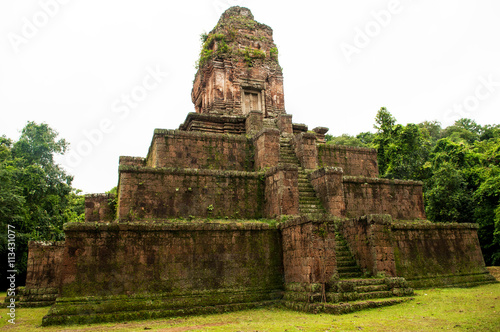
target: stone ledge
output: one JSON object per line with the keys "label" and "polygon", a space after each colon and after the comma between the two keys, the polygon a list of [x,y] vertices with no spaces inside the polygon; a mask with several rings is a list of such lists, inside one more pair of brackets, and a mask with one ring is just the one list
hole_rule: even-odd
{"label": "stone ledge", "polygon": [[336,223],[341,221],[341,219],[332,215],[328,214],[308,214],[310,215],[285,216],[281,216],[281,220],[286,219],[278,224],[277,228],[281,230],[292,227],[308,223],[317,224],[330,223]]}
{"label": "stone ledge", "polygon": [[376,155],[377,154],[377,150],[373,148],[361,147],[355,147],[343,145],[324,143],[326,144],[321,144],[321,148],[323,149],[338,150],[350,151],[355,152],[362,152],[366,154],[372,154]]}
{"label": "stone ledge", "polygon": [[252,140],[255,141],[263,135],[266,134],[272,134],[276,136],[278,136],[280,135],[280,131],[278,129],[272,128],[265,128],[261,130],[252,137]]}
{"label": "stone ledge", "polygon": [[343,169],[340,167],[335,167],[327,166],[313,171],[309,173],[309,176],[311,181],[317,179],[326,175],[327,174],[343,174]]}
{"label": "stone ledge", "polygon": [[392,222],[391,227],[392,230],[423,230],[427,229],[431,230],[440,229],[479,229],[479,225],[475,223],[436,223],[428,222],[424,223],[414,222],[405,223],[404,221],[400,222]]}
{"label": "stone ledge", "polygon": [[419,277],[409,278],[406,279],[411,288],[417,289],[421,289],[438,287],[442,288],[453,287],[472,287],[485,284],[498,283],[498,282],[485,268],[485,272],[464,274],[460,274],[438,275]]}
{"label": "stone ledge", "polygon": [[244,135],[240,135],[223,133],[212,133],[196,131],[190,131],[167,129],[154,129],[154,137],[157,136],[178,137],[194,139],[201,139],[205,138],[212,139],[216,139],[231,142],[249,142],[249,138]]}
{"label": "stone ledge", "polygon": [[245,223],[241,222],[217,223],[184,223],[168,221],[152,221],[148,222],[128,222],[124,223],[120,222],[106,223],[96,223],[92,222],[76,223],[68,223],[63,226],[66,233],[85,231],[93,232],[112,231],[148,232],[173,231],[256,231],[275,230],[276,226],[261,222],[251,222]]}
{"label": "stone ledge", "polygon": [[138,165],[138,166],[143,165],[145,165],[146,161],[146,158],[141,157],[125,156],[120,156],[119,159],[119,164]]}
{"label": "stone ledge", "polygon": [[223,170],[198,169],[184,168],[173,168],[169,167],[161,168],[145,166],[144,167],[128,165],[119,165],[119,173],[146,173],[161,174],[182,175],[205,176],[217,176],[234,177],[253,178],[258,179],[264,173],[260,172],[247,172],[243,171]]}
{"label": "stone ledge", "polygon": [[421,186],[424,184],[423,183],[419,181],[407,180],[389,179],[379,178],[375,178],[360,176],[344,176],[343,178],[343,182],[358,183],[377,184],[400,185],[404,185]]}
{"label": "stone ledge", "polygon": [[[87,314],[79,314],[69,315],[64,313],[64,309],[59,311],[57,303],[42,320],[42,326],[80,324],[89,324],[136,320],[146,320],[173,317],[214,314],[219,314],[232,311],[247,310],[279,304],[279,299],[264,300],[256,302],[251,301],[247,302],[222,304],[181,307],[171,308],[171,307],[155,309],[148,309],[151,305],[150,301],[145,301],[139,304],[139,308],[146,308],[143,310],[138,309],[133,311],[127,310],[119,310],[107,312],[102,312],[102,310],[90,311],[83,309],[81,310]],[[106,305],[113,306],[113,303],[102,303],[100,309]]]}
{"label": "stone ledge", "polygon": [[104,193],[94,193],[90,194],[85,194],[85,198],[111,198],[109,197],[114,196],[114,194]]}
{"label": "stone ledge", "polygon": [[32,247],[38,247],[43,248],[48,247],[52,247],[56,246],[57,247],[61,247],[65,245],[65,241],[29,241],[29,246]]}
{"label": "stone ledge", "polygon": [[276,166],[272,167],[265,172],[265,177],[268,177],[273,175],[280,171],[294,171],[298,172],[298,166],[293,164],[283,164]]}
{"label": "stone ledge", "polygon": [[[186,129],[191,121],[195,120],[207,122],[224,123],[244,123],[246,118],[245,116],[240,116],[222,115],[206,114],[202,114],[194,112],[189,112],[183,124],[182,123],[179,127],[180,130]],[[156,134],[156,129],[155,132]]]}

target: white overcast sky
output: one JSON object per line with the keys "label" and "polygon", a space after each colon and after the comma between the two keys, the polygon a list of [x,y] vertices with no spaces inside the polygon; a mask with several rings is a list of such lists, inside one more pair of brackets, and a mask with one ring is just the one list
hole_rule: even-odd
{"label": "white overcast sky", "polygon": [[[117,185],[118,177],[117,168],[119,155],[146,157],[154,128],[176,129],[189,112],[194,111],[190,96],[200,45],[200,34],[212,30],[224,10],[234,4],[250,8],[256,20],[272,27],[284,76],[286,110],[296,123],[305,123],[311,129],[317,126],[329,127],[332,135],[353,134],[372,130],[377,109],[385,105],[401,124],[438,120],[446,127],[461,117],[469,117],[481,124],[500,124],[500,2],[475,0],[327,1],[218,0],[190,1],[132,0],[1,0],[0,5],[0,133],[16,140],[27,121],[45,122],[71,143],[70,156],[57,159],[74,177],[73,185],[87,193],[103,192]],[[121,98],[134,92],[140,101],[127,106]],[[155,81],[150,72],[157,72]],[[143,89],[144,80],[149,90]]]}

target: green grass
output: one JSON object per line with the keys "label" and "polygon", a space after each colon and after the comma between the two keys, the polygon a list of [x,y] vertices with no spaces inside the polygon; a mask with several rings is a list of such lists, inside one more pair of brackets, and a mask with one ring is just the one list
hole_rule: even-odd
{"label": "green grass", "polygon": [[338,316],[325,314],[316,315],[296,312],[280,308],[271,308],[243,311],[217,315],[129,322],[79,326],[53,327],[41,328],[41,319],[47,312],[49,308],[17,309],[16,314],[16,325],[7,322],[7,309],[0,310],[0,330],[13,331],[108,331],[139,331],[143,330],[160,331],[300,331],[436,331],[443,330],[466,331],[500,331],[500,283],[472,288],[432,289],[416,291],[415,300],[386,308],[372,309]]}

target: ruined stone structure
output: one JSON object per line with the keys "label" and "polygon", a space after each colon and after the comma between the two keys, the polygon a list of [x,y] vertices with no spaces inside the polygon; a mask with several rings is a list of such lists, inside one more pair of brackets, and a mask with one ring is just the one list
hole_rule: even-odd
{"label": "ruined stone structure", "polygon": [[45,289],[58,288],[58,299],[43,321],[44,325],[152,318],[237,310],[282,302],[288,307],[305,311],[339,313],[406,301],[413,292],[412,287],[475,285],[494,281],[485,268],[474,224],[434,224],[425,220],[421,182],[378,179],[377,152],[373,149],[347,147],[324,144],[327,128],[319,127],[309,131],[306,125],[293,123],[291,115],[285,112],[283,81],[271,28],[255,21],[248,8],[232,7],[226,11],[204,42],[192,93],[195,110],[177,130],[155,129],[147,157],[120,157],[118,195],[87,195],[86,200],[86,222],[65,225],[66,243],[50,247],[32,244],[30,250],[30,268],[25,294],[36,294],[40,297],[25,296],[24,304],[40,304]]}

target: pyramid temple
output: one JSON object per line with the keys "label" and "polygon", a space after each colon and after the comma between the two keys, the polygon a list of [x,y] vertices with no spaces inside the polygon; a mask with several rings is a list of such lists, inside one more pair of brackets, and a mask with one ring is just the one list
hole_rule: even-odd
{"label": "pyramid temple", "polygon": [[120,157],[117,195],[103,194],[86,195],[85,223],[65,224],[66,241],[54,243],[30,243],[26,286],[19,300],[25,306],[53,305],[42,325],[85,323],[166,317],[223,312],[279,304],[295,310],[312,312],[341,313],[411,300],[414,288],[442,286],[469,286],[492,282],[494,278],[486,270],[477,235],[477,224],[431,223],[425,219],[421,182],[383,179],[378,176],[377,150],[325,144],[328,128],[318,127],[311,130],[304,124],[293,123],[292,115],[286,113],[282,73],[271,27],[255,21],[249,9],[236,6],[226,10],[213,30],[205,35],[191,94],[195,112],[188,113],[185,121],[175,130],[155,129],[146,157]]}

